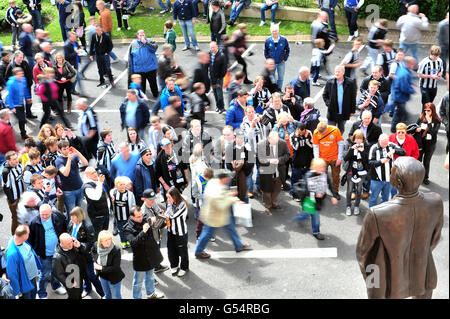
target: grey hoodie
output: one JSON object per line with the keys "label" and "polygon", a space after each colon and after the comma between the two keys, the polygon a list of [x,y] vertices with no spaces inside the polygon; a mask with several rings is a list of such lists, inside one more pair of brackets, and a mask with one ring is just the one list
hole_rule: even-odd
{"label": "grey hoodie", "polygon": [[397,22],[397,27],[401,29],[400,42],[403,42],[407,44],[415,44],[419,42],[421,38],[421,31],[428,29],[429,25],[428,18],[426,17],[421,18],[417,15],[410,12],[409,13],[400,17]]}

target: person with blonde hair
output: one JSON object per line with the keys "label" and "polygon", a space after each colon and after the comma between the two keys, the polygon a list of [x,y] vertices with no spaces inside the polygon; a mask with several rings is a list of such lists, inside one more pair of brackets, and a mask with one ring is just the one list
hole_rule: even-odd
{"label": "person with blonde hair", "polygon": [[444,69],[445,62],[440,58],[442,51],[440,47],[434,44],[430,49],[430,55],[422,60],[419,64],[419,68],[417,74],[420,80],[420,89],[422,96],[422,105],[425,105],[427,103],[433,102],[437,94],[437,82],[442,76]]}
{"label": "person with blonde hair", "polygon": [[334,188],[330,178],[327,172],[327,165],[326,161],[320,158],[314,158],[311,162],[310,170],[305,174],[306,188],[303,200],[303,205],[309,196],[309,201],[314,202],[314,211],[306,212],[302,211],[293,219],[299,221],[307,219],[310,215],[311,219],[312,233],[317,240],[324,240],[325,236],[320,233],[320,217],[319,212],[321,208],[324,197],[325,198],[327,189],[329,189],[333,195],[331,199],[333,205],[337,205],[338,201],[337,196],[338,195]]}
{"label": "person with blonde hair", "polygon": [[48,138],[52,136],[56,138],[56,134],[54,128],[49,124],[43,124],[40,129],[38,133],[37,138],[38,141],[36,146],[42,155],[46,152],[45,141]]}
{"label": "person with blonde hair", "polygon": [[108,230],[104,230],[99,233],[98,238],[97,245],[93,247],[94,263],[94,267],[97,272],[101,284],[105,293],[105,299],[122,299],[121,292],[121,284],[125,275],[121,268],[121,250],[114,244],[112,235]]}
{"label": "person with blonde hair", "polygon": [[54,67],[55,71],[55,78],[59,88],[58,95],[58,99],[61,109],[64,110],[63,99],[63,92],[66,91],[67,99],[67,113],[71,115],[72,99],[72,83],[71,79],[77,75],[76,71],[70,63],[66,61],[62,53],[57,53],[55,56],[55,63]]}

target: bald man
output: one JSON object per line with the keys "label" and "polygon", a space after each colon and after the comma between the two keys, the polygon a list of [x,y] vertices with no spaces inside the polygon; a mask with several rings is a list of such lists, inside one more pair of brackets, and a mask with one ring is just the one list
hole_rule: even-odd
{"label": "bald man", "polygon": [[57,245],[54,257],[54,265],[53,269],[55,277],[63,284],[67,291],[68,299],[82,299],[83,284],[83,280],[85,277],[85,261],[83,256],[84,250],[84,246],[82,246],[78,240],[72,237],[68,233],[64,233],[59,236],[59,244]]}
{"label": "bald man", "polygon": [[33,26],[27,23],[22,24],[22,31],[19,37],[19,43],[20,49],[24,54],[29,64],[31,69],[34,67],[34,63],[33,44],[34,37],[33,36]]}

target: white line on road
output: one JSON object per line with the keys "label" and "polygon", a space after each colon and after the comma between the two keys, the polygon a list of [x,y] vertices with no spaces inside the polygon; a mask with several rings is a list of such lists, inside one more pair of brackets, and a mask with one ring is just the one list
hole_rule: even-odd
{"label": "white line on road", "polygon": [[[90,105],[92,107],[93,107],[109,92],[112,88],[111,84],[110,86],[101,93]],[[117,84],[121,79],[128,71],[128,69],[125,69],[119,76],[114,83],[115,83],[116,86]],[[97,113],[97,110],[96,111]]]}
{"label": "white line on road", "polygon": [[[312,248],[290,249],[257,250],[248,250],[237,253],[234,251],[221,251],[223,252],[207,251],[211,254],[211,258],[220,259],[237,259],[241,258],[266,259],[288,259],[311,258],[337,258],[337,249],[335,246],[330,248]],[[132,261],[132,254],[130,253],[122,254],[122,260]],[[167,248],[162,248],[161,252],[163,255],[167,253]],[[193,250],[190,254],[193,257],[195,257]]]}

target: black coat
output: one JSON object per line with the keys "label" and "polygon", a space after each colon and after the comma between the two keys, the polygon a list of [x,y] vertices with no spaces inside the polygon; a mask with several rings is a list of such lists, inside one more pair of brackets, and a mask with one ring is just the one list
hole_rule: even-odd
{"label": "black coat", "polygon": [[[323,99],[328,109],[327,117],[328,121],[337,122],[338,118],[339,107],[338,103],[337,84],[336,78],[331,78],[333,79],[328,80],[324,89],[323,94]],[[344,90],[343,95],[342,111],[341,120],[349,120],[350,114],[354,114],[356,111],[356,86],[354,80],[344,77],[344,81],[343,86]]]}
{"label": "black coat", "polygon": [[[217,84],[217,81],[222,79],[225,77],[227,70],[227,58],[220,48],[215,56],[214,63],[210,63],[209,68],[209,72],[211,85],[213,85]],[[210,57],[212,62],[212,54],[210,51]]]}
{"label": "black coat", "polygon": [[[69,39],[64,43],[64,48],[63,46],[64,52],[64,59],[68,62],[73,66],[76,66],[77,54],[78,56],[77,52],[76,52],[72,42],[71,43]],[[80,48],[80,46],[77,42],[77,47]]]}
{"label": "black coat", "polygon": [[27,81],[27,87],[31,88],[33,84],[33,79],[32,70],[25,58],[24,59],[20,65],[16,64],[13,57],[12,57],[10,62],[7,67],[5,73],[5,78],[4,76],[5,81],[9,81],[8,80],[12,75],[13,77],[12,70],[16,67],[20,67],[24,70],[24,75]]}
{"label": "black coat", "polygon": [[[275,175],[276,169],[275,165],[270,164],[269,161],[271,158],[275,158],[268,141],[268,139],[258,142],[257,151],[257,161],[260,167],[259,168],[261,184],[261,188],[263,192],[267,192],[272,193],[274,189],[274,184],[273,180]],[[281,179],[282,183],[284,183],[286,179],[286,164],[289,160],[290,156],[290,151],[285,141],[280,138],[277,146],[278,152],[277,157],[279,161],[278,168],[279,175]]]}
{"label": "black coat", "polygon": [[204,84],[205,86],[205,93],[209,93],[211,85],[210,83],[209,74],[209,64],[206,64],[198,63],[196,67],[193,72],[193,76],[191,88],[192,93],[194,91],[192,87],[194,83],[200,82]]}
{"label": "black coat", "polygon": [[[113,285],[119,283],[125,276],[125,275],[121,268],[121,249],[115,246],[108,255],[107,262],[106,266],[102,266],[102,270],[96,272],[100,277],[108,281]],[[97,244],[95,244],[93,248],[93,253],[94,261],[97,262],[98,257],[97,248]]]}
{"label": "black coat", "polygon": [[[382,133],[382,129],[378,126],[371,122],[368,127],[367,129],[366,136],[366,140],[369,145],[369,147],[377,143],[379,137]],[[361,119],[353,124],[350,130],[349,135],[347,141],[350,145],[351,143],[350,139],[354,132],[357,130],[361,128],[362,123]]]}
{"label": "black coat", "polygon": [[[45,230],[41,222],[41,218],[38,214],[30,223],[30,232],[28,242],[32,247],[35,251],[38,256],[42,258],[46,258],[45,239]],[[67,227],[66,220],[63,214],[58,211],[53,210],[51,218],[53,223],[54,229],[58,238],[63,233],[67,232]]]}
{"label": "black coat", "polygon": [[158,244],[154,238],[152,229],[148,229],[147,233],[143,233],[143,225],[149,216],[144,215],[142,223],[137,223],[130,217],[123,229],[124,234],[128,242],[130,242],[133,253],[133,269],[136,271],[148,271],[154,269],[164,260]]}
{"label": "black coat", "polygon": [[113,44],[111,39],[104,31],[97,41],[97,34],[94,34],[91,39],[90,50],[89,56],[94,56],[94,54],[98,56],[104,55],[111,52],[113,48]]}
{"label": "black coat", "polygon": [[[77,283],[79,285],[81,285],[86,273],[84,254],[84,249],[83,245],[78,248],[74,247],[68,251],[64,251],[61,247],[59,243],[55,249],[55,253],[53,257],[53,273],[57,280],[63,284],[67,290],[73,287],[68,288],[66,284],[72,282],[68,276],[73,276],[77,281],[74,271],[74,266],[78,267],[79,271],[79,277]],[[81,286],[80,293],[81,294],[82,287]],[[68,267],[70,265],[73,267]]]}
{"label": "black coat", "polygon": [[[380,84],[379,88],[378,90],[385,104],[387,103],[389,95],[390,95],[390,87],[389,80],[388,80],[382,76],[380,76],[379,80],[377,80]],[[367,90],[368,90],[369,82],[372,80],[374,80],[372,75],[368,75],[370,76],[365,77],[362,82],[360,88],[360,92],[362,93]]]}
{"label": "black coat", "polygon": [[[347,168],[346,171],[348,173],[352,171],[353,162],[357,160],[357,158],[354,154],[354,150],[351,148],[354,144],[353,142],[349,147],[343,158],[344,161],[348,162]],[[361,154],[361,161],[364,169],[368,172],[370,168],[369,165],[368,156],[369,158],[370,145],[366,142],[364,145],[364,150]]]}
{"label": "black coat", "polygon": [[266,67],[261,74],[261,75],[263,78],[264,82],[263,87],[266,87],[269,91],[272,95],[272,93],[280,91],[275,79],[274,78],[274,83],[271,79],[269,70]]}
{"label": "black coat", "polygon": [[304,110],[303,105],[303,100],[300,96],[296,95],[295,96],[295,104],[294,102],[293,104],[291,99],[287,99],[287,100],[282,99],[282,103],[288,107],[291,114],[294,119],[294,120],[299,121],[300,119],[301,114],[303,111]]}
{"label": "black coat", "polygon": [[[85,251],[84,257],[88,263],[92,262],[92,250],[95,240],[95,231],[91,223],[90,223],[85,220],[83,220],[79,228],[76,238],[84,248],[84,253]],[[73,225],[72,220],[70,221],[67,228],[67,232],[72,235]]]}

